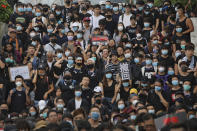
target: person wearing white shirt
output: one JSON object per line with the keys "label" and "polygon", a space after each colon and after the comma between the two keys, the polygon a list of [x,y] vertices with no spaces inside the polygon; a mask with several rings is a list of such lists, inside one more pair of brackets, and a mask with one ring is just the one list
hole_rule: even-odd
{"label": "person wearing white shirt", "polygon": [[100,15],[101,9],[100,10],[100,5],[95,5],[94,8],[94,12],[92,16],[93,17],[90,17],[91,24],[92,28],[93,31],[94,29],[99,27],[99,21],[104,18],[106,18],[104,16]]}
{"label": "person wearing white shirt", "polygon": [[130,18],[133,14],[131,12],[131,5],[126,5],[126,9],[124,14],[122,14],[119,18],[119,24],[121,21],[124,25],[124,27],[130,26],[131,22],[130,24]]}
{"label": "person wearing white shirt", "polygon": [[57,39],[56,34],[52,34],[54,33],[50,34],[49,38],[50,36],[50,43],[49,43],[44,46],[44,50],[47,52],[53,52],[51,53],[55,54],[55,51],[58,49],[62,49],[60,48],[62,47],[57,44],[55,43],[57,43]]}

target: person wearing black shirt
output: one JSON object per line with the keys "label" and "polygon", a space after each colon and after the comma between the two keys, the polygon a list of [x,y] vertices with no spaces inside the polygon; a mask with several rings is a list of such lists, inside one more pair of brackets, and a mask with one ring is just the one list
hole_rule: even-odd
{"label": "person wearing black shirt", "polygon": [[171,98],[167,92],[163,90],[163,86],[162,88],[163,85],[161,80],[159,79],[155,81],[154,85],[154,89],[150,90],[148,94],[147,102],[152,105],[154,106],[156,112],[160,111],[163,110],[161,111],[166,111],[169,107],[171,103],[169,102],[171,102]]}
{"label": "person wearing black shirt", "polygon": [[26,85],[23,80],[23,77],[19,75],[18,74],[15,78],[15,82],[16,88],[14,88],[11,90],[10,91],[7,101],[7,103],[11,106],[11,110],[9,111],[14,112],[20,113],[22,110],[26,109],[26,105],[30,104],[30,98],[28,94],[29,93],[29,89]]}
{"label": "person wearing black shirt", "polygon": [[106,20],[106,24],[105,29],[109,32],[110,38],[112,38],[114,33],[114,29],[116,28],[116,24],[114,20],[112,18],[112,12],[109,8],[108,10],[106,10],[105,14]]}
{"label": "person wearing black shirt", "polygon": [[122,86],[120,88],[120,92],[119,90],[120,94],[120,98],[124,100],[125,101],[127,101],[129,97],[130,93],[130,88],[131,86],[129,80],[126,80],[122,81]]}
{"label": "person wearing black shirt", "polygon": [[132,39],[136,37],[137,26],[136,21],[136,17],[135,16],[131,16],[130,19],[130,21],[131,25],[126,27],[126,32],[128,32],[130,39]]}

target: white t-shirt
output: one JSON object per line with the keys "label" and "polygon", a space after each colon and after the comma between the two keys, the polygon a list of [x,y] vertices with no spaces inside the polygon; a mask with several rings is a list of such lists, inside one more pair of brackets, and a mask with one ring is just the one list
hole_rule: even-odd
{"label": "white t-shirt", "polygon": [[[124,14],[120,16],[119,19],[119,24],[121,21],[124,25],[124,27],[130,26],[131,25],[130,20],[130,16],[131,18],[132,14],[126,15],[128,14]],[[123,18],[122,19],[122,17],[123,17]]]}
{"label": "white t-shirt", "polygon": [[52,43],[49,43],[44,46],[44,50],[47,52],[53,52],[55,55],[55,50],[60,49],[62,49],[60,48],[62,47],[57,44],[53,45]]}
{"label": "white t-shirt", "polygon": [[75,99],[75,109],[79,109],[81,105],[82,101],[82,99],[79,100],[79,101]]}
{"label": "white t-shirt", "polygon": [[92,29],[99,27],[99,20],[100,20],[104,18],[105,18],[105,17],[101,15],[97,16],[93,15],[92,17],[90,17],[91,22],[90,20],[90,26],[91,24],[93,28]]}

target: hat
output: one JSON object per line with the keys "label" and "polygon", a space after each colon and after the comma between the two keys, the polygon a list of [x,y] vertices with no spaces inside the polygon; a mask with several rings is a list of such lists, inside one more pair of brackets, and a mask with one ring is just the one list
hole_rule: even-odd
{"label": "hat", "polygon": [[90,18],[89,17],[85,17],[84,16],[83,21],[90,21]]}
{"label": "hat", "polygon": [[72,27],[77,26],[79,27],[79,23],[75,22],[72,24]]}
{"label": "hat", "polygon": [[90,58],[86,61],[93,61],[91,62],[95,63],[95,60],[92,58]]}
{"label": "hat", "polygon": [[100,0],[99,5],[105,5],[105,1],[101,1]]}
{"label": "hat", "polygon": [[38,103],[39,109],[42,110],[46,107],[46,102],[44,100],[40,100]]}
{"label": "hat", "polygon": [[102,88],[100,86],[97,86],[94,88],[94,92],[98,93],[102,92]]}
{"label": "hat", "polygon": [[47,126],[47,122],[43,120],[38,121],[35,125],[35,126],[34,130],[41,129],[39,128],[46,127]]}
{"label": "hat", "polygon": [[130,90],[130,94],[138,94],[138,93],[137,89],[133,88],[131,89]]}

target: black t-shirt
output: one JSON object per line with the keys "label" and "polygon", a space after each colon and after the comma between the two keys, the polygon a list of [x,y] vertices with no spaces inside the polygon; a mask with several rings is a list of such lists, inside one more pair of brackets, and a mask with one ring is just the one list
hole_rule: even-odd
{"label": "black t-shirt", "polygon": [[82,88],[82,98],[87,100],[91,106],[91,101],[93,94],[92,90],[89,88],[85,89],[87,88]]}
{"label": "black t-shirt", "polygon": [[173,44],[177,45],[176,46],[177,51],[179,49],[181,49],[180,44],[182,39],[186,39],[185,38],[184,36],[178,36],[175,34],[174,36],[173,34],[172,40]]}
{"label": "black t-shirt", "polygon": [[87,71],[85,67],[82,67],[80,70],[75,68],[74,66],[70,71],[72,75],[74,81],[75,80],[76,80],[76,84],[79,84],[84,76],[87,75]]}
{"label": "black t-shirt", "polygon": [[181,87],[180,88],[176,90],[172,90],[171,88],[170,93],[170,94],[173,104],[175,103],[175,94],[178,92],[182,92],[183,90]]}
{"label": "black t-shirt", "polygon": [[90,79],[89,87],[92,89],[96,86],[97,86],[100,81],[99,77],[100,79],[98,70],[95,70],[92,72],[88,70],[87,73],[87,74]]}
{"label": "black t-shirt", "polygon": [[115,21],[111,20],[112,21],[107,21],[106,19],[105,28],[109,33],[110,34],[110,38],[112,38],[114,33],[114,29],[116,29],[116,25]]}
{"label": "black t-shirt", "polygon": [[158,59],[158,61],[163,63],[165,67],[166,71],[168,68],[169,67],[174,67],[174,59],[170,56],[169,56],[166,58],[165,58],[161,56],[159,56]]}
{"label": "black t-shirt", "polygon": [[180,81],[180,84],[182,84],[186,81],[189,81],[193,84],[191,85],[196,85],[196,80],[193,73],[191,73],[193,72],[189,73],[189,75],[185,76],[181,76],[179,73],[178,77]]}
{"label": "black t-shirt", "polygon": [[120,98],[124,100],[124,101],[128,101],[128,98],[130,94],[130,88],[127,93],[124,89],[125,87],[122,86],[120,89]]}
{"label": "black t-shirt", "polygon": [[109,87],[108,85],[104,85],[104,97],[113,98],[115,89],[116,81],[113,81],[111,86]]}
{"label": "black t-shirt", "polygon": [[[4,83],[5,73],[4,74],[5,69],[0,68],[0,84]],[[4,57],[0,55],[0,59],[4,64],[5,62],[5,61]]]}
{"label": "black t-shirt", "polygon": [[[148,94],[147,102],[152,105],[153,105],[156,111],[156,112],[160,110],[164,110],[165,111],[166,110],[165,106],[161,103],[161,101],[159,97],[155,92],[155,90],[150,90]],[[162,91],[161,93],[163,97],[169,104],[170,106],[171,102],[171,98],[169,94],[165,91]]]}
{"label": "black t-shirt", "polygon": [[23,24],[25,28],[27,28],[30,22],[30,20],[29,16],[25,15],[27,14],[20,15],[16,13],[15,13],[10,16],[10,20],[13,24],[17,24],[15,23],[19,22]]}
{"label": "black t-shirt", "polygon": [[136,34],[137,26],[135,27],[127,26],[126,29],[126,31],[129,35],[130,39],[132,39],[136,37]]}
{"label": "black t-shirt", "polygon": [[11,112],[15,112],[19,113],[23,110],[26,109],[26,97],[25,90],[23,87],[22,91],[15,90],[11,97]]}

